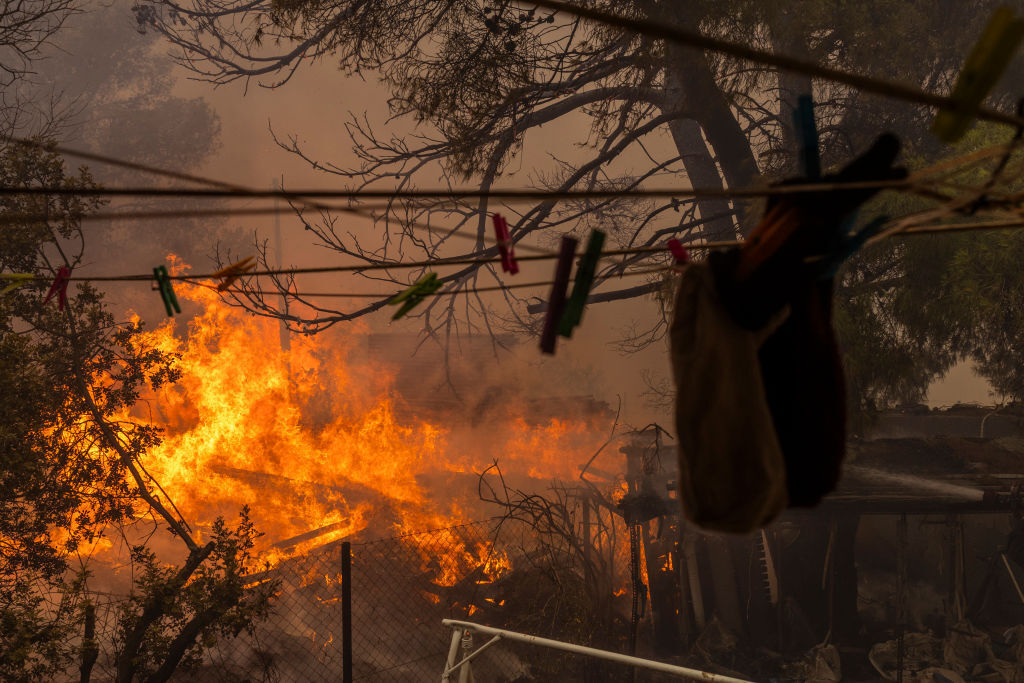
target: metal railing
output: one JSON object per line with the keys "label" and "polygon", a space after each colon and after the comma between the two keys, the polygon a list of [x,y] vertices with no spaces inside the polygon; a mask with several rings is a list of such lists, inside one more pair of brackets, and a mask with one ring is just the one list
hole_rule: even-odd
{"label": "metal railing", "polygon": [[[453,630],[447,662],[441,678],[442,683],[452,683],[454,673],[458,675],[458,683],[472,683],[473,679],[470,663],[485,650],[500,641],[518,642],[604,660],[653,671],[678,675],[690,679],[720,683],[753,683],[747,680],[703,671],[593,648],[458,620],[444,619],[441,624]],[[472,651],[472,632],[493,637],[480,647]],[[458,659],[460,649],[465,653],[462,659]]]}

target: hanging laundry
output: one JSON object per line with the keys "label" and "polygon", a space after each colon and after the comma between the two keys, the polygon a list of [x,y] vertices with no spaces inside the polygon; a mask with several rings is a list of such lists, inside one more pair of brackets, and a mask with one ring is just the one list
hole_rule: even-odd
{"label": "hanging laundry", "polygon": [[676,431],[680,452],[678,491],[686,518],[705,529],[743,533],[768,523],[788,505],[785,462],[775,432],[762,381],[758,350],[784,315],[754,331],[739,326],[720,301],[711,269],[705,263],[691,263],[684,268],[675,300],[675,314],[670,328],[672,366],[676,387]]}
{"label": "hanging laundry", "polygon": [[[838,254],[849,255],[850,241],[843,231],[848,217],[878,189],[776,195],[766,208],[765,217],[742,248],[713,253],[706,262],[685,267],[671,327],[672,358],[677,391],[676,421],[680,450],[680,495],[687,518],[705,528],[742,533],[752,531],[772,520],[786,506],[814,506],[837,485],[846,444],[844,376],[832,324],[832,276]],[[893,165],[900,147],[896,137],[884,134],[869,150],[838,173],[821,179],[827,183],[902,179],[907,171]]]}

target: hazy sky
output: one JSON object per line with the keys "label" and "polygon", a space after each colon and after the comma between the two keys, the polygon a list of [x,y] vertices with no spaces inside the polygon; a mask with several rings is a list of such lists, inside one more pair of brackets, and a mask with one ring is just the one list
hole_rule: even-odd
{"label": "hazy sky", "polygon": [[[188,80],[183,70],[176,71],[175,95],[204,98],[214,107],[221,121],[220,150],[199,169],[191,169],[211,177],[248,186],[269,187],[273,179],[282,177],[287,188],[341,186],[342,180],[312,170],[306,163],[275,146],[267,129],[270,124],[280,136],[296,135],[307,151],[319,159],[344,166],[357,164],[343,126],[351,113],[367,115],[380,133],[407,127],[406,123],[387,125],[386,91],[375,83],[345,77],[330,59],[300,68],[292,80],[280,89],[270,90],[251,83],[246,93],[241,82],[214,89],[208,84]],[[664,343],[627,357],[620,354],[608,344],[633,322],[642,323],[656,315],[656,304],[647,299],[590,308],[573,341],[560,340],[559,354],[553,359],[542,358],[532,339],[524,342],[526,349],[516,356],[531,365],[568,363],[590,365],[597,371],[599,396],[614,403],[617,395],[624,397],[626,420],[642,424],[654,419],[664,422],[667,418],[645,409],[638,393],[644,388],[639,376],[644,370],[667,378],[669,367]],[[527,140],[522,156],[510,165],[513,171],[499,183],[506,187],[527,185],[531,172],[553,168],[547,152],[552,148],[569,157],[573,149],[564,141],[578,136],[570,121],[548,126]],[[297,220],[286,215],[281,220],[284,264],[300,266],[335,264],[338,257],[328,250],[315,248]],[[928,402],[945,406],[959,401],[991,403],[986,384],[963,365],[931,390]],[[304,280],[310,286],[377,292],[371,283],[344,274]],[[369,320],[372,329],[415,332],[416,321],[401,321],[389,327],[388,316],[380,312]],[[231,224],[272,237],[272,218],[230,219]],[[517,276],[534,280],[548,280],[551,264],[537,264]],[[373,228],[368,221],[354,220],[344,226],[365,235]],[[131,16],[125,7],[125,40],[139,39],[131,26]],[[429,187],[431,178],[419,178],[420,187]],[[529,295],[544,297],[547,290],[539,290]]]}

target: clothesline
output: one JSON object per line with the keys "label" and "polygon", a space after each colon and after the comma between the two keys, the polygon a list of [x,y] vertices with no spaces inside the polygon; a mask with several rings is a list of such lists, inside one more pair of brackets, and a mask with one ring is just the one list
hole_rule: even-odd
{"label": "clothesline", "polygon": [[[309,292],[286,290],[261,290],[230,287],[222,290],[215,285],[185,277],[180,279],[189,284],[231,293],[258,296],[276,296],[287,295],[296,298],[316,297],[339,298],[358,298],[377,299],[394,297],[395,291],[374,293],[363,292],[355,293],[331,292]],[[472,294],[493,292],[516,289],[547,287],[553,285],[552,281],[535,281],[529,282],[476,287],[466,287],[451,291],[438,291],[424,296],[448,296],[458,294]],[[671,271],[673,267],[661,267],[626,272],[596,279],[600,281],[660,273]]]}
{"label": "clothesline", "polygon": [[[446,266],[497,264],[501,262],[500,257],[488,258],[440,259],[409,262],[255,270],[245,273],[245,277],[353,272],[390,270],[438,268]],[[993,230],[1024,229],[1024,216],[1017,219],[909,226],[891,236],[916,236],[946,232]],[[101,282],[146,282],[154,280],[151,272],[143,274],[106,276],[71,276],[68,281]],[[600,257],[607,259],[619,256],[669,254],[664,246],[649,246],[621,249],[603,250]],[[745,243],[743,239],[682,243],[689,250],[710,250],[740,247]],[[216,272],[197,274],[170,275],[167,279],[200,284],[199,280],[220,278]],[[472,291],[497,291],[503,289],[549,285],[550,281],[489,287]],[[550,253],[528,256],[517,256],[517,261],[546,261],[558,259],[558,254]],[[324,296],[353,297],[390,296],[386,293],[376,294],[363,293],[358,294],[318,293],[305,296]],[[642,271],[618,274],[614,277],[664,271],[672,268],[656,268]],[[51,281],[51,276],[35,275],[21,278],[27,281]],[[7,273],[0,273],[0,279],[14,275]]]}
{"label": "clothesline", "polygon": [[970,113],[981,119],[1019,127],[1024,125],[1024,118],[985,107],[965,107],[963,103],[948,97],[928,92],[910,85],[843,71],[794,57],[769,52],[745,45],[709,36],[649,19],[638,19],[626,17],[598,9],[580,6],[556,0],[530,0],[528,4],[548,8],[624,29],[640,34],[739,58],[745,60],[850,86],[862,91],[919,104]]}
{"label": "clothesline", "polygon": [[[885,189],[915,191],[927,191],[904,179],[854,182],[827,182],[730,189],[700,187],[609,190],[471,189],[440,189],[418,190],[385,189],[341,190],[317,189],[285,190],[242,188],[209,189],[144,187],[105,188],[101,187],[0,187],[0,196],[78,196],[103,197],[206,198],[214,199],[233,198],[257,198],[290,200],[319,199],[420,199],[451,200],[488,198],[509,201],[605,199],[617,198],[640,199],[668,199],[684,197],[726,199],[747,198],[830,192],[853,192],[871,189]],[[323,206],[318,208],[341,210],[360,207]]]}

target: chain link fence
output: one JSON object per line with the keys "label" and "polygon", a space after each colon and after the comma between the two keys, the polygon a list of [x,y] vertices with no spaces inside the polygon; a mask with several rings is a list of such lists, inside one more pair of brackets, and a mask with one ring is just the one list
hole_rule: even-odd
{"label": "chain link fence", "polygon": [[[440,625],[443,618],[470,619],[480,610],[474,606],[493,577],[501,572],[505,554],[494,542],[495,526],[492,522],[481,522],[351,545],[351,601],[353,672],[355,681],[410,681],[439,680],[446,660],[452,634]],[[201,671],[179,676],[179,680],[208,681],[341,681],[343,668],[342,645],[342,541],[322,545],[305,555],[287,560],[254,580],[273,578],[281,582],[271,616],[257,627],[255,634],[245,634],[211,648]],[[474,663],[478,681],[513,681],[523,679],[529,667],[508,648],[491,648]]]}
{"label": "chain link fence", "polygon": [[[441,679],[452,640],[452,631],[442,625],[442,619],[450,618],[617,651],[627,651],[630,631],[628,591],[613,586],[626,586],[629,569],[628,533],[620,533],[616,542],[605,545],[604,564],[612,574],[597,582],[549,538],[543,541],[532,524],[506,519],[496,519],[370,541],[350,542],[350,578],[352,652],[351,663],[354,681],[413,682]],[[343,680],[343,632],[342,567],[343,539],[284,560],[266,572],[248,578],[254,583],[272,580],[279,586],[268,618],[235,637],[207,643],[199,668],[183,667],[170,680],[194,683],[287,683]],[[490,647],[472,662],[476,682],[505,683],[532,681],[612,681],[633,679],[629,668],[508,641]],[[99,649],[92,679],[111,680],[115,677],[116,615],[124,596],[93,593]],[[474,649],[486,641],[477,635]],[[460,646],[457,660],[469,652]],[[78,680],[75,671],[63,680]]]}

